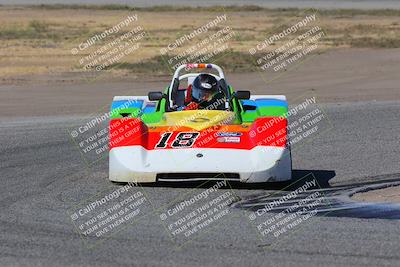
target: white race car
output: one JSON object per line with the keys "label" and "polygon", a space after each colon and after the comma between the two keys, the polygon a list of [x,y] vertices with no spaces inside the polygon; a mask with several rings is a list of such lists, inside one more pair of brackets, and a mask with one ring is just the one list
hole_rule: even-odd
{"label": "white race car", "polygon": [[[226,81],[222,69],[214,64],[185,64],[176,69],[170,85],[162,92],[150,92],[147,96],[114,96],[111,109],[109,152],[109,180],[119,182],[152,183],[159,181],[228,180],[240,181],[247,183],[274,181],[286,181],[291,179],[292,167],[287,128],[287,118],[288,104],[284,95],[250,95],[250,91],[235,91]],[[212,74],[208,71],[201,73],[197,72],[180,75],[183,69],[215,69],[219,74]]]}

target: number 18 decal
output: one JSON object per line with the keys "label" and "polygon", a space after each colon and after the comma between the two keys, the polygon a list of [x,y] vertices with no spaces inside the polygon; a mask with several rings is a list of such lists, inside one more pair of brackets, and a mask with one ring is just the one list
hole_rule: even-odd
{"label": "number 18 decal", "polygon": [[[175,138],[172,142],[171,147],[174,148],[182,148],[191,147],[194,143],[200,134],[199,132],[180,132]],[[166,132],[162,134],[160,139],[158,143],[156,144],[155,148],[166,148],[171,137],[173,133],[171,132]]]}

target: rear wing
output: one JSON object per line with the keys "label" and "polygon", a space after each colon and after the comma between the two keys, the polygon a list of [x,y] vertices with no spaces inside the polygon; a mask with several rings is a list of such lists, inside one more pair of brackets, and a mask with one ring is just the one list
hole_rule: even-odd
{"label": "rear wing", "polygon": [[[152,113],[156,111],[158,101],[150,101],[147,96],[115,96],[112,103],[111,108],[111,118],[117,118],[124,117],[133,115],[133,117],[140,116],[141,114]],[[243,106],[249,107],[249,111],[252,110],[257,110],[258,108],[275,107],[281,107],[287,110],[288,108],[288,104],[285,95],[251,95],[250,100],[240,100]]]}

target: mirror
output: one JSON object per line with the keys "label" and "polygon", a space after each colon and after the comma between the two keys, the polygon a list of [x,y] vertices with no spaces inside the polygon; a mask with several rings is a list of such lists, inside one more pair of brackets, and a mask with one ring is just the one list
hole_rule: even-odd
{"label": "mirror", "polygon": [[250,91],[237,91],[236,90],[235,95],[238,99],[245,100],[251,99],[250,98]]}
{"label": "mirror", "polygon": [[247,111],[253,111],[257,109],[257,106],[255,105],[248,105],[244,104],[243,107],[244,110]]}
{"label": "mirror", "polygon": [[150,92],[148,93],[148,97],[150,101],[157,101],[162,99],[163,97],[163,93],[161,92],[154,91],[156,92]]}

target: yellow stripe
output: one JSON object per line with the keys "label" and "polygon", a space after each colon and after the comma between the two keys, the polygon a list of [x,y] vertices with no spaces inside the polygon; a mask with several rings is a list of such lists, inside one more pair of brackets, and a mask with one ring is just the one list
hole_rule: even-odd
{"label": "yellow stripe", "polygon": [[216,125],[226,125],[233,124],[235,117],[235,113],[227,111],[209,110],[189,110],[187,111],[183,111],[171,112],[165,113],[162,119],[159,123],[150,125],[158,127],[161,126],[185,127],[189,127],[199,131],[210,127]]}

